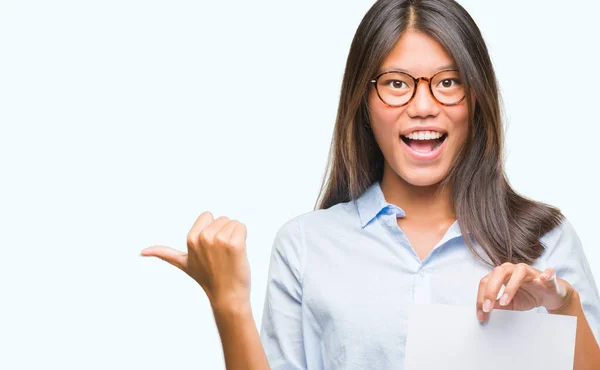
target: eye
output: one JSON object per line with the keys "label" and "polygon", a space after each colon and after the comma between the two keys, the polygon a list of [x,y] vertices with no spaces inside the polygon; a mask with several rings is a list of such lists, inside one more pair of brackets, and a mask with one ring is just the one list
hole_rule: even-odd
{"label": "eye", "polygon": [[387,87],[390,87],[395,89],[399,89],[406,88],[409,86],[403,81],[399,80],[388,80],[383,84]]}
{"label": "eye", "polygon": [[438,85],[442,87],[447,88],[455,87],[458,85],[460,85],[460,80],[451,78],[446,78],[448,79],[441,80],[439,84]]}

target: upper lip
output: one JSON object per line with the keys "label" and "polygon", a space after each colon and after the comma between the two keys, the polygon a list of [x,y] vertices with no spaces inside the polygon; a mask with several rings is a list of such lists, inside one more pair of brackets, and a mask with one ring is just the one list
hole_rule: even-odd
{"label": "upper lip", "polygon": [[402,131],[401,134],[402,136],[406,136],[416,131],[433,131],[445,134],[448,132],[440,127],[432,126],[413,126]]}

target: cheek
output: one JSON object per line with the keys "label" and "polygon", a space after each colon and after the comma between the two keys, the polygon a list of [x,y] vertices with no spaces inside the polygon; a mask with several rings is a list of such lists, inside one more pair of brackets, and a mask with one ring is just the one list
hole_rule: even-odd
{"label": "cheek", "polygon": [[452,124],[452,132],[456,139],[455,142],[458,145],[462,145],[466,139],[468,135],[468,131],[469,119],[468,110],[466,104],[463,104],[453,109],[447,110],[447,115],[449,119]]}
{"label": "cheek", "polygon": [[398,129],[398,121],[404,110],[404,108],[391,108],[384,104],[379,98],[376,92],[372,91],[369,95],[368,101],[372,127],[375,133],[390,133]]}

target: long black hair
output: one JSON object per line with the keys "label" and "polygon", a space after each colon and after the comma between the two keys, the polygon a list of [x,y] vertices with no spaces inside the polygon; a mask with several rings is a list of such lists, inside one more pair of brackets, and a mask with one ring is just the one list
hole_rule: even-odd
{"label": "long black hair", "polygon": [[[465,84],[469,113],[469,135],[449,171],[442,180],[440,188],[451,183],[452,201],[457,219],[468,247],[485,262],[497,265],[506,262],[532,264],[545,250],[539,239],[542,235],[559,225],[564,217],[558,208],[520,196],[512,189],[506,177],[503,166],[503,133],[501,119],[500,98],[495,73],[481,32],[467,11],[454,0],[380,0],[373,5],[362,20],[353,39],[346,64],[328,164],[315,209],[324,209],[341,202],[346,202],[356,199],[375,181],[381,181],[383,173],[383,155],[366,125],[368,118],[368,84],[400,37],[408,29],[418,30],[438,41],[453,59]],[[467,232],[480,244],[490,261],[486,260],[478,254]],[[477,99],[473,107],[471,98],[473,93]]]}

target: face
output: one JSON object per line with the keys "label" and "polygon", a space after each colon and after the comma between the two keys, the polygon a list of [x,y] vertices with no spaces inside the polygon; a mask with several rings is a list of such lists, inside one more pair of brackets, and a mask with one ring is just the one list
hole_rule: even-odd
{"label": "face", "polygon": [[[465,99],[457,105],[445,106],[437,102],[432,95],[426,81],[420,80],[417,86],[415,96],[408,104],[401,107],[389,107],[378,96],[374,86],[369,87],[369,97],[368,101],[372,131],[385,159],[384,176],[398,176],[406,182],[415,186],[427,186],[437,184],[444,177],[468,135],[468,107]],[[383,63],[378,74],[390,70],[403,70],[415,77],[431,77],[437,72],[451,66],[456,69],[454,63],[441,44],[425,34],[409,29],[400,38]],[[452,86],[451,81],[441,81],[438,88],[446,88]],[[401,83],[391,83],[394,88],[405,86]],[[422,133],[428,140],[417,140]],[[440,139],[435,138],[441,134]]]}

